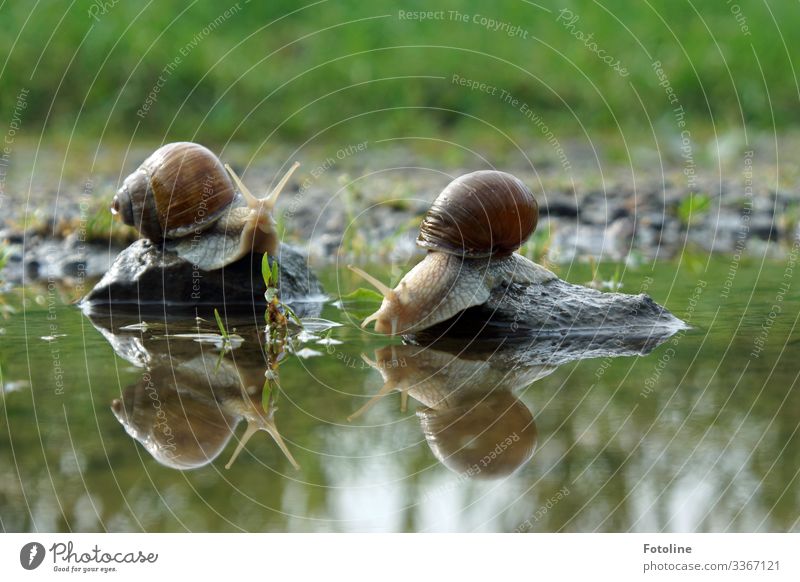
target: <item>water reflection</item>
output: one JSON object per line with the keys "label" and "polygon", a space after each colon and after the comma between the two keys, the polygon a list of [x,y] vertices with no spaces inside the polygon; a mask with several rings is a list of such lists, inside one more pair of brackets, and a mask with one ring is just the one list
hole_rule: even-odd
{"label": "water reflection", "polygon": [[121,398],[114,399],[111,404],[114,414],[130,436],[136,439],[161,464],[179,470],[195,469],[209,464],[221,454],[242,420],[247,427],[225,468],[230,467],[251,437],[261,430],[268,433],[295,468],[300,468],[280,435],[275,419],[277,391],[264,395],[266,362],[259,343],[256,329],[246,338],[237,335],[224,338],[219,334],[202,330],[200,319],[195,321],[194,333],[185,321],[151,324],[131,323],[129,318],[100,318],[96,316],[91,320],[109,341],[118,355],[143,370],[139,379],[122,390]]}
{"label": "water reflection", "polygon": [[[559,365],[578,359],[646,354],[673,334],[672,328],[652,328],[649,334],[602,332],[544,337],[535,342],[528,338],[477,339],[466,334],[434,337],[427,343],[385,347],[375,351],[375,359],[361,358],[383,376],[384,384],[377,394],[347,419],[351,422],[361,416],[389,393],[396,391],[401,394],[401,410],[405,410],[407,398],[411,397],[421,405],[416,411],[422,432],[433,454],[443,465],[463,478],[487,478],[507,476],[526,464],[533,456],[539,436],[532,411],[513,394],[554,372]],[[432,337],[419,335],[418,340]]]}
{"label": "water reflection", "polygon": [[[489,479],[510,475],[528,462],[534,454],[539,436],[533,412],[514,395],[568,362],[584,358],[612,357],[647,353],[670,336],[673,329],[653,329],[648,335],[603,332],[557,335],[536,338],[476,338],[460,334],[430,339],[420,334],[412,344],[384,346],[375,351],[373,360],[362,354],[362,359],[383,377],[383,387],[346,420],[354,422],[391,392],[401,393],[401,410],[405,411],[409,397],[419,404],[416,413],[420,430],[436,460],[463,479]],[[179,470],[197,469],[213,462],[224,450],[242,421],[247,427],[225,468],[229,468],[251,437],[260,431],[267,432],[295,468],[300,468],[279,433],[276,420],[278,390],[276,362],[287,356],[286,350],[264,349],[264,336],[252,322],[240,321],[241,335],[214,333],[214,324],[201,319],[172,321],[168,318],[157,324],[134,321],[130,316],[90,315],[93,323],[120,356],[144,372],[124,390],[110,405],[120,424],[161,464]],[[302,352],[302,333],[286,343],[288,351]]]}

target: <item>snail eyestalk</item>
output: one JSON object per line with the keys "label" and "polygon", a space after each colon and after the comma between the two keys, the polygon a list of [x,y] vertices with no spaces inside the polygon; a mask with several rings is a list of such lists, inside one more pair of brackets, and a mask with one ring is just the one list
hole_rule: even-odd
{"label": "snail eyestalk", "polygon": [[[383,296],[385,300],[384,306],[388,303],[395,303],[397,299],[397,293],[379,280],[361,269],[352,265],[347,265],[350,270],[363,278],[375,287]],[[377,320],[376,331],[380,325],[380,319],[385,315],[383,306],[377,311],[364,319],[360,327],[364,328],[372,322]],[[396,317],[391,317],[391,335],[395,335],[397,330],[397,322]]]}
{"label": "snail eyestalk", "polygon": [[360,276],[371,284],[387,299],[392,299],[394,296],[394,291],[376,278],[359,268],[352,265],[348,265],[348,269]]}
{"label": "snail eyestalk", "polygon": [[228,172],[245,200],[248,207],[256,211],[258,228],[267,234],[273,234],[274,226],[270,214],[276,203],[279,195],[296,169],[300,166],[299,162],[295,162],[284,175],[274,189],[268,195],[263,198],[256,198],[245,185],[229,164],[225,164],[225,168]]}
{"label": "snail eyestalk", "polygon": [[254,196],[229,164],[225,164],[225,168],[228,172],[250,208],[257,208],[263,206],[270,210],[273,208],[279,195],[288,182],[295,170],[300,166],[300,162],[295,162],[284,175],[271,193],[263,198],[258,198]]}

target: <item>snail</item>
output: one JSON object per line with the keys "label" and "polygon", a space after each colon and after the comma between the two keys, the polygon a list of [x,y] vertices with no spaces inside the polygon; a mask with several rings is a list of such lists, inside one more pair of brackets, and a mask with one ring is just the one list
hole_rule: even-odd
{"label": "snail", "polygon": [[362,328],[374,321],[376,332],[392,335],[412,333],[449,319],[467,308],[483,304],[489,299],[491,291],[501,284],[520,283],[542,283],[556,278],[555,274],[514,252],[534,233],[538,220],[538,205],[532,193],[522,181],[507,173],[493,170],[473,172],[456,178],[438,196],[422,221],[417,244],[428,251],[424,259],[403,277],[394,290],[357,267],[349,268],[377,288],[384,297],[380,309],[365,319]]}
{"label": "snail", "polygon": [[200,269],[208,271],[221,268],[245,256],[251,252],[275,255],[278,248],[276,225],[271,213],[278,196],[299,164],[293,164],[270,194],[261,199],[253,196],[232,169],[204,146],[188,142],[177,142],[162,146],[146,159],[139,168],[127,177],[113,199],[111,213],[120,216],[124,223],[136,228],[142,236],[164,246]]}

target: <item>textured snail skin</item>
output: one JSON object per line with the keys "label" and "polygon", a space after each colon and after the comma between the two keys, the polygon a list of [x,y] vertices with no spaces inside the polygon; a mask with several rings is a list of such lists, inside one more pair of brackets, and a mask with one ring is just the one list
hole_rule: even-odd
{"label": "textured snail skin", "polygon": [[489,298],[492,289],[503,283],[539,284],[555,279],[557,275],[516,253],[503,258],[472,259],[459,257],[441,252],[429,252],[424,259],[405,275],[389,297],[385,297],[378,311],[363,321],[362,328],[375,320],[375,332],[392,335],[401,335],[415,332],[449,319],[467,308],[485,303]]}
{"label": "textured snail skin", "polygon": [[403,277],[395,289],[391,290],[358,269],[352,269],[369,280],[383,293],[384,299],[379,310],[364,320],[362,328],[374,321],[376,332],[393,335],[413,333],[449,319],[465,309],[486,303],[493,289],[502,284],[516,283],[533,284],[541,283],[557,278],[553,273],[514,252],[533,233],[538,221],[538,206],[531,192],[521,181],[507,173],[495,171],[480,171],[461,176],[449,184],[437,198],[423,220],[417,244],[430,250],[424,259]]}

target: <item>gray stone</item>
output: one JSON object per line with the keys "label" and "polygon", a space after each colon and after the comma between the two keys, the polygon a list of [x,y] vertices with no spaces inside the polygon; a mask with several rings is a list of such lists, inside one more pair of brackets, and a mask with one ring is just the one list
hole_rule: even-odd
{"label": "gray stone", "polygon": [[[87,311],[112,308],[116,310],[128,307],[137,311],[164,311],[166,306],[170,311],[207,312],[215,308],[246,311],[265,306],[264,293],[266,289],[261,273],[261,255],[249,255],[221,269],[210,271],[195,270],[193,265],[155,243],[143,239],[135,242],[121,252],[103,277],[81,301],[82,308]],[[311,271],[302,255],[288,245],[282,244],[277,259],[280,266],[279,292],[284,303],[305,304],[316,297],[319,302],[324,292],[317,278]]]}
{"label": "gray stone", "polygon": [[565,341],[578,341],[580,346],[593,352],[590,357],[630,351],[645,353],[668,337],[689,326],[644,294],[634,295],[618,293],[606,293],[566,282],[557,278],[543,283],[500,285],[492,290],[488,301],[483,305],[465,310],[451,319],[419,332],[407,339],[420,343],[428,343],[444,336],[454,339],[474,340],[495,339],[514,342],[542,343],[563,349]]}

